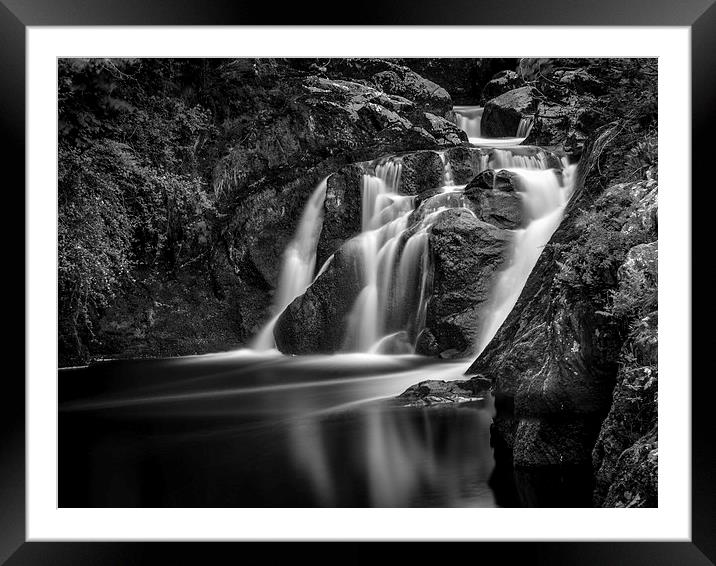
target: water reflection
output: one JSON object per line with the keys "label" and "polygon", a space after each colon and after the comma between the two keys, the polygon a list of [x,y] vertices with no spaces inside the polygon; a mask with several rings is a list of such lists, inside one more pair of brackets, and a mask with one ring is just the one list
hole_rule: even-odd
{"label": "water reflection", "polygon": [[327,507],[495,506],[494,496],[487,483],[494,466],[489,440],[489,428],[493,409],[491,399],[445,408],[416,409],[397,406],[391,399],[415,382],[428,378],[456,379],[465,371],[464,363],[429,363],[416,356],[317,356],[294,358],[269,354],[194,358],[185,363],[169,361],[111,363],[60,374],[60,506],[253,507]]}

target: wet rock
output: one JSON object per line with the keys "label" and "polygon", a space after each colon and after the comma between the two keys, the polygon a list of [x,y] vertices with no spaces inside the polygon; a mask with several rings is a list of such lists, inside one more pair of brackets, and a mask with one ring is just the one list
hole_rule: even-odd
{"label": "wet rock", "polygon": [[447,149],[444,153],[446,159],[449,163],[452,170],[454,183],[457,185],[463,185],[469,183],[474,176],[480,173],[489,154],[489,150],[473,147],[456,147]]}
{"label": "wet rock", "polygon": [[510,229],[519,228],[523,223],[522,201],[519,192],[519,184],[515,174],[509,171],[501,170],[496,172],[489,168],[475,177],[465,188],[465,195],[472,204],[472,209],[480,220],[494,225],[501,228]]}
{"label": "wet rock", "polygon": [[519,88],[524,84],[518,73],[513,70],[503,70],[494,75],[492,79],[485,85],[482,91],[482,101],[488,101],[497,97],[511,90]]}
{"label": "wet rock", "polygon": [[551,418],[520,418],[516,431],[514,442],[513,462],[515,466],[531,467],[554,466],[582,466],[591,464],[591,452],[590,447],[599,425],[598,419],[594,418],[576,420],[572,419],[562,420],[556,415]]}
{"label": "wet rock", "polygon": [[422,116],[414,120],[414,123],[423,127],[434,137],[438,146],[445,147],[455,146],[468,141],[467,134],[452,122],[428,112],[425,112]]}
{"label": "wet rock", "polygon": [[[649,192],[648,181],[613,186],[605,193],[596,169],[596,158],[609,143],[614,130],[606,127],[590,143],[577,175],[575,195],[568,207],[563,221],[542,253],[515,306],[492,341],[468,371],[472,374],[493,378],[495,395],[499,399],[496,431],[513,451],[515,462],[523,466],[542,466],[567,462],[580,466],[590,462],[592,450],[600,430],[600,424],[609,411],[623,342],[622,328],[591,293],[571,294],[557,276],[565,254],[577,244],[577,239],[584,229],[578,210],[587,208],[609,217],[616,234],[638,207],[640,200]],[[616,282],[604,282],[616,291]]]}
{"label": "wet rock", "polygon": [[489,101],[485,105],[481,124],[482,132],[485,137],[516,137],[521,118],[534,116],[538,106],[538,102],[534,96],[531,87],[526,86],[506,92]]}
{"label": "wet rock", "polygon": [[346,240],[360,232],[361,226],[362,196],[361,196],[364,168],[358,165],[349,165],[340,169],[328,177],[327,182],[326,197],[324,203],[324,215],[323,226],[319,240],[317,251],[317,263],[320,267]]}
{"label": "wet rock", "polygon": [[418,349],[418,353],[432,354],[436,351],[455,350],[453,357],[468,356],[474,346],[480,320],[479,312],[488,297],[493,275],[503,263],[511,238],[508,232],[478,219],[467,209],[450,209],[443,213],[432,228],[430,239],[430,247],[433,264],[433,275],[432,298],[428,306],[426,325],[438,345],[420,342],[419,349],[431,344],[428,352]]}
{"label": "wet rock", "polygon": [[428,407],[436,405],[451,404],[480,401],[489,394],[490,380],[485,380],[481,382],[457,381],[427,380],[412,386],[396,398],[396,402],[402,406],[417,407]]}
{"label": "wet rock", "polygon": [[306,291],[303,295],[297,298],[286,308],[277,321],[274,332],[277,347],[282,353],[295,354],[331,353],[340,350],[343,345],[345,321],[360,290],[359,283],[359,271],[354,259],[345,246],[338,250],[327,269]]}
{"label": "wet rock", "polygon": [[[601,428],[592,456],[596,480],[594,499],[597,506],[603,504],[617,477],[617,471],[623,454],[637,443],[641,437],[655,427],[657,418],[658,388],[658,369],[654,367],[637,367],[620,371],[611,409]],[[621,462],[622,471],[625,463]]]}
{"label": "wet rock", "polygon": [[440,347],[435,337],[429,329],[425,327],[419,334],[416,341],[416,351],[423,353],[425,355],[437,357],[440,353]]}
{"label": "wet rock", "polygon": [[433,151],[426,151],[407,154],[401,158],[402,167],[399,191],[403,194],[414,195],[427,190],[439,187],[443,184],[444,169],[443,163],[438,153]]}

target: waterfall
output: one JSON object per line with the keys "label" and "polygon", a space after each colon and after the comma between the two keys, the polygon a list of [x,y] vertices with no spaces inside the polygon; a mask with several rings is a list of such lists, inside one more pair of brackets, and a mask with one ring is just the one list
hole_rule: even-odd
{"label": "waterfall", "polygon": [[495,138],[486,138],[482,137],[482,133],[481,124],[484,108],[477,106],[453,106],[453,112],[455,117],[454,122],[460,128],[465,131],[471,144],[480,146],[493,147],[507,147],[519,145],[528,137],[533,125],[533,116],[522,117],[518,125],[515,137]]}
{"label": "waterfall", "polygon": [[445,152],[440,152],[439,155],[442,162],[444,171],[443,176],[443,186],[448,187],[454,186],[454,178],[452,166],[448,157]]}
{"label": "waterfall", "polygon": [[[317,243],[321,233],[323,220],[323,207],[325,199],[327,186],[327,177],[313,191],[302,213],[296,233],[284,252],[281,267],[278,287],[272,307],[275,316],[266,324],[252,344],[252,348],[256,350],[268,350],[275,347],[273,333],[274,327],[283,310],[297,297],[304,293],[314,278],[316,258]],[[322,270],[328,266],[324,265]]]}
{"label": "waterfall", "polygon": [[516,230],[508,265],[498,276],[494,285],[489,305],[483,312],[484,319],[480,331],[475,354],[479,356],[492,339],[516,303],[523,288],[542,251],[561,222],[564,210],[572,190],[576,165],[567,165],[563,171],[562,183],[553,169],[509,169],[518,176],[522,195],[522,203],[526,224],[523,228]]}
{"label": "waterfall", "polygon": [[523,155],[515,154],[511,151],[497,148],[493,150],[492,155],[489,161],[489,167],[496,171],[502,169],[535,169],[544,170],[548,168],[548,164],[544,153],[540,151],[533,155]]}
{"label": "waterfall", "polygon": [[522,117],[519,123],[517,132],[516,136],[519,138],[527,138],[532,128],[533,124],[533,117]]}
{"label": "waterfall", "polygon": [[484,107],[474,106],[454,106],[453,109],[455,116],[455,121],[456,125],[466,132],[469,138],[481,138],[481,123]]}
{"label": "waterfall", "polygon": [[429,245],[429,233],[440,213],[449,208],[467,207],[462,191],[465,186],[455,186],[448,160],[443,153],[439,153],[446,170],[443,191],[425,200],[420,209],[422,216],[413,219],[413,224],[409,229],[408,220],[415,212],[415,197],[398,194],[402,164],[399,158],[392,158],[375,168],[375,175],[364,175],[362,182],[362,233],[347,243],[346,252],[355,258],[358,267],[361,290],[348,316],[343,347],[344,351],[355,351],[381,353],[398,353],[413,352],[416,338],[425,325],[431,283]]}
{"label": "waterfall", "polygon": [[[443,164],[442,185],[418,197],[400,193],[403,162],[400,156],[384,158],[374,166],[367,166],[360,185],[362,204],[360,233],[345,243],[342,252],[354,267],[359,290],[348,310],[344,327],[334,329],[342,334],[342,351],[388,354],[414,353],[417,336],[425,327],[432,290],[432,271],[430,251],[430,233],[441,214],[448,209],[461,208],[475,216],[471,203],[464,194],[465,185],[456,185],[448,153],[437,152]],[[493,337],[513,307],[544,246],[561,222],[563,211],[572,189],[573,166],[562,160],[562,172],[551,168],[555,163],[545,152],[535,148],[508,148],[497,142],[487,151],[479,149],[478,173],[486,169],[503,170],[513,173],[522,205],[523,226],[515,231],[505,269],[496,275],[490,296],[480,315],[479,332],[473,351],[479,354]],[[316,248],[322,227],[327,178],[312,193],[304,209],[295,235],[284,252],[279,283],[272,308],[274,315],[253,342],[253,349],[266,350],[275,347],[273,335],[274,326],[284,309],[330,266],[333,256],[326,260],[316,276]],[[527,118],[520,126],[520,134],[528,133],[532,120]]]}

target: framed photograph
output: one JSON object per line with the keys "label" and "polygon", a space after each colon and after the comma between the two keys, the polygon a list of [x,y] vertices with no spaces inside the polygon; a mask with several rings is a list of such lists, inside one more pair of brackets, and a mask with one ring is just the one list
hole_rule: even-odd
{"label": "framed photograph", "polygon": [[[381,542],[460,542],[447,548],[498,560],[506,555],[543,564],[708,564],[716,561],[712,444],[705,405],[712,398],[709,380],[692,376],[692,226],[692,192],[712,146],[716,8],[703,2],[585,6],[567,3],[451,6],[402,3],[339,17],[332,6],[295,6],[283,12],[246,3],[86,5],[72,0],[49,3],[2,1],[3,130],[12,142],[7,165],[16,175],[13,210],[25,210],[25,372],[8,372],[3,434],[0,560],[8,564],[211,563],[217,550],[250,542],[270,557],[371,560]],[[407,558],[444,558],[446,546],[402,544]]]}

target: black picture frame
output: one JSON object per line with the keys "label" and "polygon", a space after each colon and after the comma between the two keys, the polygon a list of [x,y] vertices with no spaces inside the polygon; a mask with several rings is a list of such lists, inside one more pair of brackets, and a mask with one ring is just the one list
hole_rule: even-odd
{"label": "black picture frame", "polygon": [[[6,217],[18,217],[24,208],[25,159],[25,35],[27,26],[106,25],[362,25],[541,25],[600,26],[686,26],[691,28],[692,100],[692,184],[705,194],[712,190],[708,165],[716,123],[712,104],[716,99],[716,9],[715,0],[602,0],[596,3],[585,0],[506,0],[434,2],[403,0],[382,3],[373,0],[355,5],[350,11],[328,1],[292,3],[279,9],[271,4],[242,0],[0,0],[0,118],[7,147],[4,154]],[[24,364],[3,372],[0,418],[0,562],[13,566],[32,564],[72,565],[87,564],[205,564],[246,561],[274,564],[279,556],[299,560],[363,563],[383,555],[391,543],[357,542],[311,544],[301,543],[253,543],[25,542],[25,395]],[[712,478],[716,477],[711,407],[715,382],[706,372],[693,372],[680,378],[692,387],[692,542],[483,542],[450,544],[403,543],[398,550],[401,561],[453,559],[456,551],[461,558],[493,562],[500,561],[555,565],[594,564],[706,565],[716,563],[716,492]],[[7,301],[19,305],[18,296],[25,296],[26,279],[16,276],[24,262],[24,249],[17,244],[20,228],[6,223],[6,266],[13,265],[15,292],[8,291]],[[708,206],[694,206],[692,224],[693,258],[711,256],[698,253],[699,242],[709,241],[704,229],[708,224]],[[710,280],[693,278],[692,300],[704,306],[710,303],[705,291]],[[693,354],[705,351],[710,334],[693,325]],[[14,327],[7,342],[24,340],[24,321],[19,329]],[[19,352],[24,346],[11,344],[8,352]],[[669,188],[690,191],[690,187]]]}

